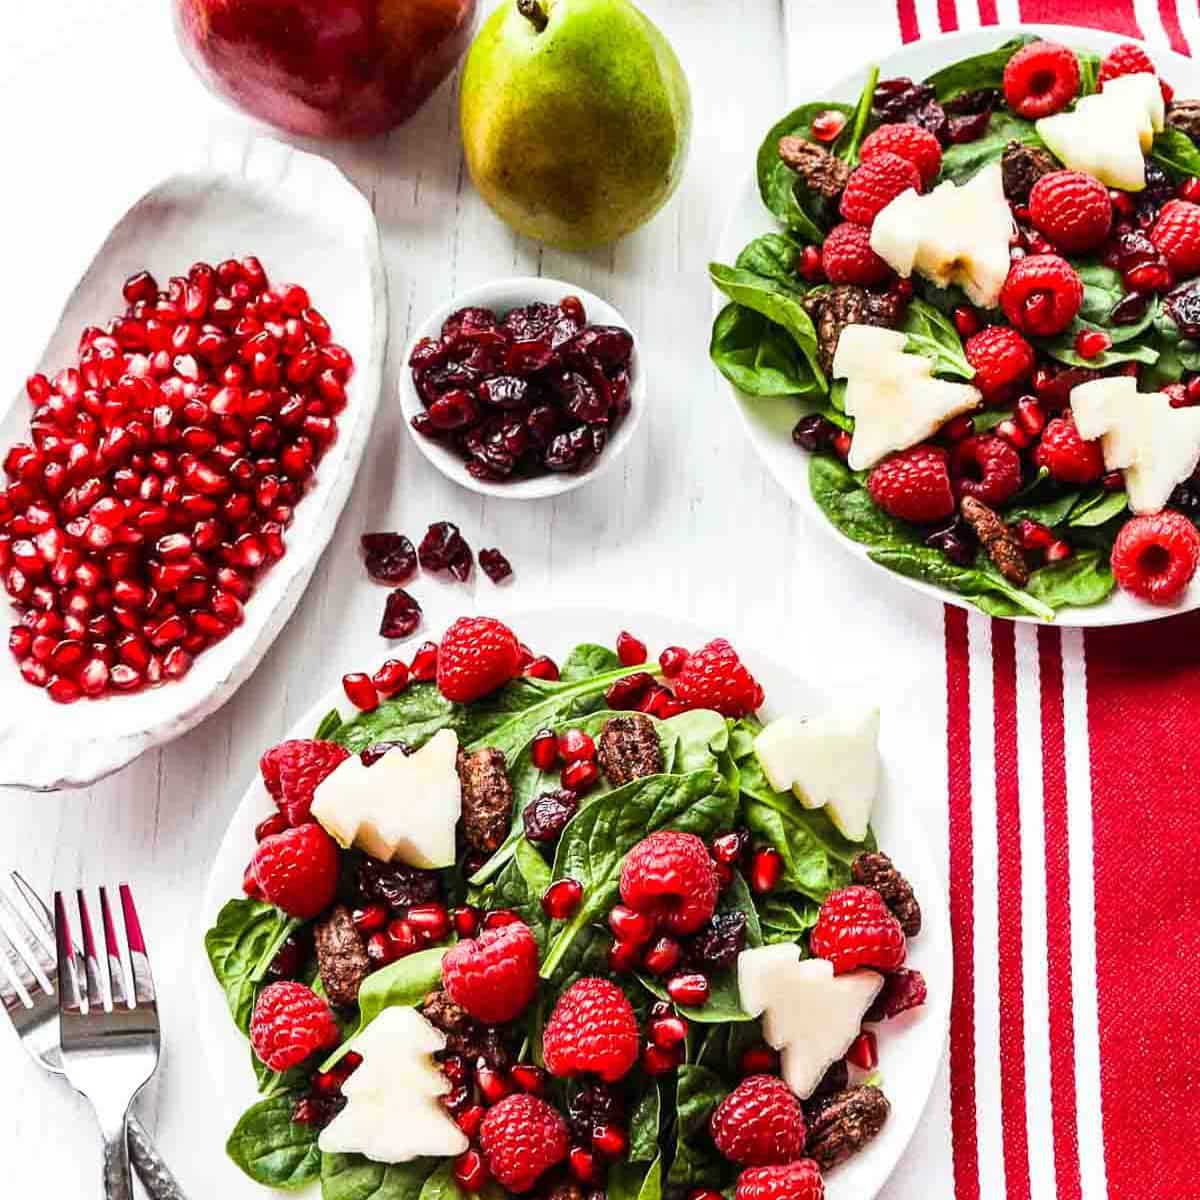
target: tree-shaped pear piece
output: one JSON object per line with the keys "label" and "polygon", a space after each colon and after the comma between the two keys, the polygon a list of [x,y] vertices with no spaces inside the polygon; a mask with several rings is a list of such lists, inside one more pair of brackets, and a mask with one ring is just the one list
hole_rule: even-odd
{"label": "tree-shaped pear piece", "polygon": [[346,759],[317,787],[310,814],[345,848],[355,844],[368,854],[383,861],[397,860],[413,867],[435,869],[453,865],[456,860],[455,832],[461,811],[461,786],[456,765],[459,741],[452,730],[441,730],[415,753],[406,756],[399,748],[390,751],[368,768],[356,754]]}
{"label": "tree-shaped pear piece", "polygon": [[932,435],[948,419],[978,407],[982,394],[971,385],[934,378],[932,360],[918,353],[905,353],[907,338],[904,333],[855,323],[842,329],[833,363],[833,376],[846,379],[845,412],[856,420],[847,462],[853,470],[868,469],[889,454],[910,447]]}
{"label": "tree-shaped pear piece", "polygon": [[470,1142],[439,1101],[452,1087],[432,1056],[446,1047],[446,1037],[414,1008],[395,1007],[386,1009],[355,1039],[354,1048],[363,1061],[341,1086],[347,1105],[320,1134],[318,1145],[323,1153],[359,1153],[378,1163],[400,1163],[427,1156],[450,1157],[466,1151]]}

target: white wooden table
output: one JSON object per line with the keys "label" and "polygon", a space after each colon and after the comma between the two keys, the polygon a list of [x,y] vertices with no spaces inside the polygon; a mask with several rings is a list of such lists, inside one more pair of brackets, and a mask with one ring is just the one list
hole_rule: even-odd
{"label": "white wooden table", "polygon": [[[886,674],[893,683],[940,673],[942,609],[837,554],[823,532],[804,524],[745,444],[733,404],[705,355],[713,300],[705,272],[738,180],[748,171],[761,133],[786,105],[782,5],[766,0],[644,0],[644,7],[670,37],[691,79],[696,124],[688,172],[678,195],[650,226],[616,247],[586,255],[566,255],[516,238],[475,196],[460,159],[455,82],[445,85],[408,125],[376,143],[326,148],[374,201],[390,270],[393,352],[376,432],[342,522],[297,612],[252,679],[226,707],[189,735],[91,789],[61,795],[0,795],[0,869],[18,866],[42,890],[128,878],[136,884],[163,1001],[167,1061],[141,1103],[141,1112],[194,1199],[213,1196],[209,1164],[223,1152],[206,1119],[206,1079],[187,1011],[198,899],[209,861],[258,758],[343,672],[378,658],[381,592],[364,578],[356,543],[364,529],[400,528],[415,538],[435,519],[455,520],[474,547],[500,545],[516,567],[513,586],[498,590],[477,571],[467,586],[420,579],[415,586],[433,636],[460,612],[579,603],[660,609],[701,620],[718,632],[755,641],[824,677],[859,685]],[[0,207],[0,388],[7,397],[20,386],[74,279],[121,204],[155,176],[173,139],[199,139],[242,122],[204,91],[176,51],[165,0],[9,0],[0,52],[0,136],[5,154]],[[408,441],[394,398],[400,350],[420,317],[456,292],[502,274],[540,274],[572,280],[611,299],[637,327],[650,381],[648,419],[619,470],[559,501],[535,504],[483,500],[441,478]],[[0,1149],[6,1194],[67,1200],[99,1195],[99,1147],[85,1104],[27,1062],[7,1028],[0,1028]],[[944,709],[928,713],[932,752],[941,754]],[[63,722],[89,720],[86,703],[63,710]],[[941,862],[945,832],[931,822],[930,838]]]}

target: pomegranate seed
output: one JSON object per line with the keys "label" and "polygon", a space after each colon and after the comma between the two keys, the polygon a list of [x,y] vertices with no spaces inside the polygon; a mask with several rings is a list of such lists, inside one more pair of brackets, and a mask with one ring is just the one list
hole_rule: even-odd
{"label": "pomegranate seed", "polygon": [[535,735],[530,744],[530,755],[532,764],[541,771],[549,770],[558,761],[558,740],[553,731],[545,729],[540,731]]}
{"label": "pomegranate seed", "polygon": [[367,940],[366,949],[369,961],[376,968],[384,966],[394,960],[389,940],[385,932],[380,931],[372,934]]}
{"label": "pomegranate seed", "polygon": [[409,672],[407,664],[399,660],[388,660],[371,676],[371,682],[382,696],[389,697],[401,691],[407,686],[409,679]]}
{"label": "pomegranate seed", "polygon": [[637,967],[641,951],[641,944],[636,942],[615,939],[608,948],[607,955],[607,962],[610,969],[616,973],[632,972]]}
{"label": "pomegranate seed", "polygon": [[97,657],[90,660],[81,668],[78,677],[78,682],[81,690],[86,696],[93,697],[102,694],[108,686],[110,678],[110,666],[102,659]]}
{"label": "pomegranate seed", "polygon": [[723,1200],[722,1193],[706,1189],[695,1189],[688,1194],[688,1200]]}
{"label": "pomegranate seed", "polygon": [[453,1170],[454,1180],[467,1192],[476,1193],[482,1190],[488,1181],[489,1175],[482,1154],[477,1149],[468,1149],[455,1160]]}
{"label": "pomegranate seed", "polygon": [[812,120],[810,127],[813,138],[818,142],[827,144],[833,142],[841,132],[846,122],[846,115],[837,110],[830,109],[817,113]]}
{"label": "pomegranate seed", "polygon": [[622,631],[618,636],[616,642],[616,649],[618,657],[622,665],[630,667],[640,665],[647,660],[648,652],[645,643],[638,639],[628,632]]}
{"label": "pomegranate seed", "polygon": [[538,1096],[543,1095],[546,1089],[547,1080],[545,1071],[538,1067],[530,1064],[517,1064],[510,1069],[510,1076],[522,1092]]}
{"label": "pomegranate seed", "polygon": [[651,1044],[644,1049],[641,1058],[642,1069],[650,1076],[660,1075],[675,1069],[682,1062],[684,1050],[683,1044],[668,1048],[661,1047]]}
{"label": "pomegranate seed", "polygon": [[732,864],[737,862],[746,846],[746,837],[744,833],[735,830],[719,836],[713,840],[709,850],[718,863]]}
{"label": "pomegranate seed", "polygon": [[450,928],[450,916],[445,906],[437,903],[432,903],[409,907],[406,919],[415,930],[431,941],[440,941],[448,935]]}
{"label": "pomegranate seed", "polygon": [[488,930],[503,927],[521,921],[520,915],[508,909],[496,909],[488,912],[483,919],[483,929]]}
{"label": "pomegranate seed", "polygon": [[839,430],[831,439],[830,444],[837,454],[844,459],[848,456],[851,443],[851,435],[843,430]]}
{"label": "pomegranate seed", "polygon": [[473,1140],[477,1137],[479,1130],[486,1115],[486,1108],[481,1105],[471,1105],[455,1119],[459,1127],[469,1140]]}
{"label": "pomegranate seed", "polygon": [[350,702],[361,711],[371,711],[378,707],[379,701],[379,694],[370,678],[365,673],[350,673],[343,676],[342,682],[345,693]]}
{"label": "pomegranate seed", "polygon": [[690,653],[682,647],[672,646],[663,650],[659,656],[659,662],[664,675],[668,678],[674,678],[680,672]]}
{"label": "pomegranate seed", "polygon": [[1029,550],[1045,549],[1054,541],[1054,537],[1050,529],[1038,522],[1023,517],[1017,524],[1017,538],[1023,548]]}
{"label": "pomegranate seed", "polygon": [[70,704],[80,699],[83,693],[76,682],[65,676],[53,676],[46,685],[46,690],[51,699],[60,704]]}
{"label": "pomegranate seed", "polygon": [[669,1048],[685,1041],[688,1033],[688,1024],[683,1018],[676,1016],[663,1016],[655,1019],[649,1025],[650,1038],[655,1045],[661,1048]]}
{"label": "pomegranate seed", "polygon": [[557,665],[547,656],[539,656],[533,660],[525,667],[523,674],[529,677],[555,681],[559,679],[559,671]]}
{"label": "pomegranate seed", "polygon": [[281,812],[276,812],[266,818],[257,825],[254,832],[255,840],[260,843],[266,838],[282,832],[290,827],[290,823],[285,815]]}
{"label": "pomegranate seed", "polygon": [[949,421],[943,428],[942,433],[950,443],[958,443],[973,435],[975,431],[974,419],[968,414],[963,414]]}
{"label": "pomegranate seed", "polygon": [[677,966],[682,954],[680,944],[670,937],[663,935],[652,942],[642,957],[642,964],[652,975],[661,976],[667,974]]}
{"label": "pomegranate seed", "polygon": [[352,911],[351,918],[356,928],[360,934],[367,936],[382,929],[388,920],[388,910],[383,904],[371,904]]}
{"label": "pomegranate seed", "polygon": [[782,857],[776,849],[769,847],[762,847],[755,851],[752,859],[750,871],[750,885],[757,894],[765,894],[774,889],[782,876],[784,865]]}
{"label": "pomegranate seed", "polygon": [[646,672],[636,672],[616,680],[608,689],[605,696],[605,702],[610,709],[618,711],[636,709],[651,689],[657,687],[654,677]]}
{"label": "pomegranate seed", "polygon": [[594,762],[585,759],[569,763],[563,770],[560,777],[560,781],[563,788],[581,795],[590,790],[597,783],[599,776],[599,772]]}
{"label": "pomegranate seed", "polygon": [[847,1061],[865,1071],[872,1071],[878,1064],[878,1053],[875,1032],[867,1030],[861,1033],[851,1044],[845,1055]]}
{"label": "pomegranate seed", "polygon": [[1017,402],[1015,411],[1017,420],[1021,428],[1029,435],[1035,436],[1041,432],[1044,427],[1046,419],[1044,410],[1040,402],[1033,396],[1026,395],[1020,398]]}
{"label": "pomegranate seed", "polygon": [[978,316],[974,309],[969,306],[962,305],[955,308],[953,312],[953,321],[956,329],[962,339],[966,340],[979,331],[980,325]]}
{"label": "pomegranate seed", "polygon": [[244,870],[242,885],[243,891],[247,896],[255,898],[259,897],[261,893],[256,877],[254,873],[253,863],[249,863]]}
{"label": "pomegranate seed", "polygon": [[1010,418],[1002,421],[995,427],[994,433],[1018,450],[1026,449],[1030,443],[1030,437],[1016,421]]}
{"label": "pomegranate seed", "polygon": [[416,929],[406,919],[392,920],[388,925],[385,933],[393,960],[407,956],[420,948],[420,941]]}
{"label": "pomegranate seed", "polygon": [[[1080,356],[1086,359],[1094,358],[1102,354],[1112,346],[1112,339],[1108,334],[1101,330],[1086,329],[1079,332],[1075,340],[1075,349]],[[1035,429],[1028,432],[1037,432]]]}
{"label": "pomegranate seed", "polygon": [[568,920],[578,909],[583,897],[583,886],[575,879],[565,878],[552,883],[542,896],[541,905],[547,916],[553,920]]}
{"label": "pomegranate seed", "polygon": [[465,906],[454,909],[451,915],[454,928],[460,938],[473,938],[478,931],[480,923],[479,910],[470,906]]}
{"label": "pomegranate seed", "polygon": [[125,663],[120,663],[113,666],[110,670],[110,682],[117,690],[132,690],[140,686],[143,680],[141,672],[132,666]]}
{"label": "pomegranate seed", "polygon": [[1109,491],[1115,491],[1124,489],[1124,479],[1122,471],[1113,471],[1105,474],[1101,480],[1101,484],[1104,490]]}
{"label": "pomegranate seed", "polygon": [[496,1104],[514,1091],[514,1086],[506,1073],[486,1065],[480,1065],[475,1072],[475,1081],[485,1102],[490,1105]]}
{"label": "pomegranate seed", "polygon": [[742,1054],[739,1061],[739,1072],[743,1075],[766,1074],[775,1074],[779,1067],[779,1053],[766,1045],[758,1045],[747,1048]]}
{"label": "pomegranate seed", "polygon": [[608,1124],[600,1124],[593,1127],[591,1142],[591,1146],[594,1151],[606,1158],[615,1159],[623,1156],[628,1146],[628,1138],[624,1131],[617,1126]]}
{"label": "pomegranate seed", "polygon": [[619,941],[630,943],[635,946],[643,945],[654,935],[655,923],[653,917],[648,914],[642,913],[623,905],[617,904],[608,913],[608,926]]}
{"label": "pomegranate seed", "polygon": [[428,642],[419,647],[410,666],[410,674],[415,682],[431,682],[436,678],[438,651],[436,643]]}
{"label": "pomegranate seed", "polygon": [[593,739],[583,731],[577,728],[571,728],[558,737],[558,751],[564,761],[569,764],[585,760],[589,761],[594,760],[596,751]]}
{"label": "pomegranate seed", "polygon": [[601,1172],[595,1158],[591,1151],[579,1146],[573,1146],[568,1153],[568,1168],[572,1176],[582,1185],[598,1185],[601,1180]]}
{"label": "pomegranate seed", "polygon": [[1064,540],[1055,540],[1045,549],[1045,559],[1047,563],[1052,563],[1064,560],[1072,556],[1073,550],[1070,544]]}
{"label": "pomegranate seed", "polygon": [[709,994],[709,984],[707,979],[702,973],[692,972],[674,976],[667,983],[666,990],[675,1003],[691,1007],[702,1007],[707,1001]]}
{"label": "pomegranate seed", "polygon": [[824,281],[824,272],[821,252],[819,248],[812,245],[803,247],[796,264],[797,273],[806,281],[812,283],[818,283]]}

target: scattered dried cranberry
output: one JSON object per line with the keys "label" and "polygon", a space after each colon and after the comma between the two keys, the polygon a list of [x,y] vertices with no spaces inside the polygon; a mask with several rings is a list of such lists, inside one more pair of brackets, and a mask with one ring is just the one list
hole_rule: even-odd
{"label": "scattered dried cranberry", "polygon": [[492,582],[497,584],[514,574],[510,562],[498,548],[484,548],[479,551],[478,558],[480,567]]}
{"label": "scattered dried cranberry", "polygon": [[527,805],[522,814],[525,835],[531,842],[548,843],[556,841],[578,808],[578,797],[572,792],[562,788],[539,795]]}
{"label": "scattered dried cranberry", "polygon": [[401,639],[410,636],[419,627],[422,611],[420,605],[408,592],[401,588],[397,588],[388,595],[380,628],[381,636],[388,639]]}
{"label": "scattered dried cranberry", "polygon": [[702,969],[712,970],[732,968],[745,945],[747,918],[745,913],[735,910],[716,913],[705,927],[685,941],[685,952],[689,961]]}
{"label": "scattered dried cranberry", "polygon": [[469,576],[473,559],[471,549],[463,538],[457,526],[450,522],[442,521],[430,525],[420,544],[418,552],[421,566],[431,572],[448,571],[461,581],[465,581]]}
{"label": "scattered dried cranberry", "polygon": [[946,112],[937,101],[934,87],[925,83],[916,83],[906,76],[879,81],[873,97],[872,116],[880,123],[911,123],[926,129],[944,142],[948,139],[948,123]]}
{"label": "scattered dried cranberry", "polygon": [[395,585],[406,583],[416,571],[418,563],[417,554],[410,540],[402,534],[392,532],[364,533],[361,538],[367,572],[371,578],[379,582]]}
{"label": "scattered dried cranberry", "polygon": [[406,757],[414,753],[413,747],[406,742],[397,740],[395,741],[381,741],[373,742],[362,750],[359,755],[360,759],[366,767],[372,766],[388,753],[393,750],[397,750]]}
{"label": "scattered dried cranberry", "polygon": [[944,110],[948,117],[946,138],[952,145],[975,141],[986,133],[990,123],[991,116],[1001,99],[1000,93],[993,89],[978,89],[960,95],[945,103]]}

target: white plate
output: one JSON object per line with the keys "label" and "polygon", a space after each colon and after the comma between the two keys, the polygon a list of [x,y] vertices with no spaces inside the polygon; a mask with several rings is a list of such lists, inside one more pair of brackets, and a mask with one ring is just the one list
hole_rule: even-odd
{"label": "white plate", "polygon": [[[265,576],[246,608],[246,622],[218,645],[201,653],[185,679],[143,692],[60,706],[23,680],[6,645],[0,653],[0,784],[43,790],[87,785],[192,728],[227,700],[254,669],[292,613],[330,537],[352,486],[378,402],[387,335],[387,289],[377,226],[368,202],[332,163],[266,137],[211,145],[140,198],[114,227],[67,302],[57,328],[38,361],[28,368],[50,373],[74,361],[75,344],[85,325],[104,323],[120,310],[122,281],[140,269],[148,269],[162,282],[194,263],[258,254],[274,282],[302,282],[356,362],[336,442],[327,452],[286,536],[288,553]],[[0,418],[0,446],[27,439],[30,405],[23,391]],[[0,621],[5,631],[17,618],[7,595],[0,591]]]}
{"label": "white plate", "polygon": [[[429,315],[416,332],[404,354],[400,370],[399,393],[406,428],[420,452],[448,479],[477,493],[504,499],[535,500],[562,495],[598,478],[612,466],[631,444],[645,410],[646,382],[637,333],[617,309],[597,295],[577,285],[542,277],[508,277],[495,280],[463,293]],[[437,338],[446,319],[454,312],[469,306],[487,307],[502,317],[513,309],[537,302],[555,305],[571,294],[583,302],[589,324],[624,327],[633,337],[634,345],[629,367],[630,409],[618,425],[615,434],[590,466],[579,472],[552,473],[508,482],[492,482],[475,479],[466,469],[464,461],[441,444],[414,431],[410,420],[425,410],[407,366],[414,346],[424,338]]]}
{"label": "white plate", "polygon": [[[845,537],[830,523],[811,498],[807,478],[808,455],[791,443],[791,429],[806,407],[795,398],[752,398],[725,382],[737,403],[748,438],[770,473],[804,513],[829,533],[832,539],[890,581],[917,589],[938,600],[972,610],[974,606],[964,596],[900,575],[870,562],[866,548]],[[1114,45],[1131,40],[1095,30],[1075,27],[1024,25],[1019,28],[993,27],[917,41],[880,60],[881,78],[905,76],[920,80],[952,62],[993,49],[1018,33],[1033,33],[1103,54]],[[765,129],[748,131],[751,141],[744,150],[748,171],[718,246],[717,260],[732,264],[743,246],[757,236],[780,227],[761,202],[752,163]],[[1196,579],[1176,605],[1154,607],[1118,590],[1099,607],[1060,609],[1056,623],[1063,626],[1110,626],[1164,618],[1200,607],[1200,578]],[[1147,48],[1159,69],[1181,96],[1200,94],[1200,80],[1194,63],[1164,47]],[[814,96],[802,95],[797,103],[824,98],[853,104],[864,85],[868,63],[863,68]],[[714,304],[714,316],[729,301],[717,292]],[[1023,616],[1012,619],[1042,623],[1032,616]]]}
{"label": "white plate", "polygon": [[[923,930],[912,943],[908,963],[924,973],[930,997],[923,1009],[877,1026],[883,1085],[893,1107],[882,1133],[867,1150],[831,1173],[827,1182],[827,1200],[870,1200],[886,1181],[912,1136],[930,1093],[947,1038],[952,980],[952,955],[946,893],[926,843],[926,817],[912,799],[930,793],[939,769],[914,741],[914,726],[908,726],[910,706],[898,695],[884,701],[881,743],[885,782],[873,819],[879,842],[913,884],[924,913]],[[207,1144],[197,1147],[199,1153],[220,1156],[224,1139],[243,1111],[257,1100],[246,1041],[234,1027],[203,951],[202,935],[227,900],[240,895],[243,870],[253,852],[253,827],[275,808],[259,778],[254,779],[233,817],[210,876],[194,936],[196,1035],[212,1071],[212,1100],[203,1105]],[[654,649],[674,644],[698,646],[715,634],[677,619],[606,610],[584,609],[518,613],[507,618],[516,632],[539,651],[562,657],[576,643],[588,641],[611,645],[621,629],[632,628]],[[767,692],[766,716],[792,711],[818,711],[830,705],[835,695],[829,688],[806,680],[769,656],[744,645],[735,635],[732,640]],[[288,736],[308,738],[331,707],[352,715],[340,687],[333,690],[297,724]],[[263,1191],[226,1160],[220,1176],[225,1200],[262,1200]],[[190,1080],[189,1089],[202,1089],[201,1080]]]}

